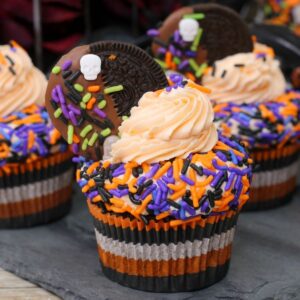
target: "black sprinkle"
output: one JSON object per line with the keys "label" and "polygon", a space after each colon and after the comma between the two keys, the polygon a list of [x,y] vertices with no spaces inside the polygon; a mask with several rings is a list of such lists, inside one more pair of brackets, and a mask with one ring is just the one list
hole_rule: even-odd
{"label": "black sprinkle", "polygon": [[67,70],[62,72],[62,77],[65,79],[69,77],[72,73],[72,71],[71,70]]}
{"label": "black sprinkle", "polygon": [[149,181],[144,182],[143,186],[145,187],[143,188],[146,188],[153,184],[153,180],[149,179],[151,180],[147,180]]}
{"label": "black sprinkle", "polygon": [[141,220],[147,225],[149,224],[149,221],[146,216],[142,215],[140,215]]}
{"label": "black sprinkle", "polygon": [[106,194],[105,195],[105,190],[103,188],[99,187],[98,190],[98,192],[102,199],[105,203],[109,203],[109,200]]}
{"label": "black sprinkle", "polygon": [[59,118],[63,123],[68,124],[68,120],[62,115],[61,114]]}
{"label": "black sprinkle", "polygon": [[221,73],[221,78],[224,78],[226,76],[227,70],[223,70],[222,75]]}
{"label": "black sprinkle", "polygon": [[191,161],[190,159],[186,159],[184,162],[181,172],[184,176],[185,175],[187,171]]}
{"label": "black sprinkle", "polygon": [[74,104],[78,105],[80,101],[80,99],[75,95],[71,92],[70,92],[66,95]]}
{"label": "black sprinkle", "polygon": [[189,165],[191,166],[191,168],[195,170],[199,176],[203,176],[203,169],[200,165],[199,167],[193,163]]}
{"label": "black sprinkle", "polygon": [[5,58],[9,61],[12,66],[14,66],[15,63],[10,56],[6,55],[5,54]]}
{"label": "black sprinkle", "polygon": [[240,67],[238,68],[243,67],[246,65],[242,64],[234,64],[235,67]]}
{"label": "black sprinkle", "polygon": [[214,62],[212,66],[212,71],[211,75],[214,76],[215,76],[216,70],[216,65]]}
{"label": "black sprinkle", "polygon": [[99,208],[100,208],[102,213],[107,213],[107,210],[104,203],[101,201],[100,200],[97,204]]}
{"label": "black sprinkle", "polygon": [[167,48],[168,46],[165,42],[157,38],[154,38],[153,41],[153,43],[157,44],[162,47]]}
{"label": "black sprinkle", "polygon": [[182,200],[188,204],[189,205],[193,207],[193,203],[191,199],[188,197],[182,197]]}
{"label": "black sprinkle", "polygon": [[177,209],[181,209],[181,205],[172,200],[167,199],[167,203],[171,206]]}
{"label": "black sprinkle", "polygon": [[68,80],[71,84],[72,83],[79,77],[81,73],[80,70],[75,71],[69,78]]}
{"label": "black sprinkle", "polygon": [[106,127],[106,125],[98,120],[99,119],[93,119],[93,121],[90,120],[90,117],[89,120],[95,124],[97,126],[102,129],[105,129]]}
{"label": "black sprinkle", "polygon": [[141,201],[137,199],[135,199],[135,196],[131,193],[129,191],[129,198],[132,203],[136,205],[140,205],[141,203]]}
{"label": "black sprinkle", "polygon": [[77,125],[80,127],[84,121],[84,118],[81,117],[77,122]]}
{"label": "black sprinkle", "polygon": [[10,65],[9,70],[13,75],[16,75],[16,73],[12,66],[11,67]]}
{"label": "black sprinkle", "polygon": [[114,125],[110,120],[111,119],[106,118],[105,120],[104,118],[104,124],[111,129],[114,129],[115,126]]}
{"label": "black sprinkle", "polygon": [[199,202],[199,206],[201,206],[207,199],[208,198],[207,195],[204,195]]}
{"label": "black sprinkle", "polygon": [[137,167],[139,174],[143,174],[143,169],[140,165],[139,167]]}
{"label": "black sprinkle", "polygon": [[99,101],[104,99],[104,94],[103,93],[99,93],[96,98],[96,100],[98,100]]}
{"label": "black sprinkle", "polygon": [[123,189],[127,189],[128,187],[128,185],[126,184],[122,184],[124,185],[119,184],[118,187],[118,189],[123,190]]}
{"label": "black sprinkle", "polygon": [[137,168],[133,168],[132,171],[133,176],[137,178],[139,175],[138,169]]}
{"label": "black sprinkle", "polygon": [[142,185],[140,185],[137,190],[136,194],[139,195],[141,194],[144,188],[144,186]]}
{"label": "black sprinkle", "polygon": [[51,100],[50,103],[54,110],[55,110],[59,107],[57,103],[55,101]]}

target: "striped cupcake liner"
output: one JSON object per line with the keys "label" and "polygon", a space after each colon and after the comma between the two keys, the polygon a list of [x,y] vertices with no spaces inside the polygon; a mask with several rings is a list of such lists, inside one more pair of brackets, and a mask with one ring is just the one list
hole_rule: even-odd
{"label": "striped cupcake liner", "polygon": [[244,211],[259,210],[269,209],[277,207],[287,203],[291,200],[296,190],[296,182],[299,163],[299,157],[298,153],[299,149],[299,145],[288,145],[280,149],[276,149],[253,152],[252,157],[256,166],[253,171],[253,176],[250,191],[250,198],[243,208]]}
{"label": "striped cupcake liner", "polygon": [[221,216],[213,216],[200,220],[173,227],[168,222],[151,220],[148,225],[143,222],[126,215],[117,215],[110,213],[102,213],[100,208],[88,201],[89,210],[93,217],[99,257],[103,272],[108,278],[125,286],[136,289],[154,292],[179,292],[196,290],[204,288],[213,284],[224,278],[228,270],[230,261],[232,244],[238,216],[238,212],[231,211]]}
{"label": "striped cupcake liner", "polygon": [[29,163],[9,164],[5,165],[5,168],[0,168],[0,228],[22,228],[29,227],[50,222],[60,218],[66,214],[70,209],[73,177],[73,164],[71,158],[71,153],[67,152],[65,153],[59,153],[35,160]]}

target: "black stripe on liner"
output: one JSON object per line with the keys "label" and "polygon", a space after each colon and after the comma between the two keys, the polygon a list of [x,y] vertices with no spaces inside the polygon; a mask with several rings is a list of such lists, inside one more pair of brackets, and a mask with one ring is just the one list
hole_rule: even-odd
{"label": "black stripe on liner", "polygon": [[72,201],[69,199],[65,201],[65,202],[47,210],[42,211],[38,213],[15,218],[3,219],[0,218],[0,228],[3,229],[10,229],[25,228],[43,224],[46,224],[54,221],[61,218],[67,214],[70,210]]}
{"label": "black stripe on liner", "polygon": [[202,240],[205,238],[210,238],[214,235],[224,233],[231,229],[237,224],[238,213],[231,218],[227,218],[223,221],[220,221],[214,224],[208,224],[203,228],[196,225],[194,229],[188,226],[184,231],[180,225],[177,229],[170,228],[167,232],[162,229],[158,231],[152,229],[148,231],[144,229],[140,232],[137,228],[133,229],[111,226],[107,223],[102,222],[94,218],[94,225],[97,231],[108,238],[111,238],[120,242],[130,243],[131,242],[135,244],[139,243],[143,245],[146,244],[150,245],[154,244],[158,245],[163,244],[169,245],[168,244],[172,243],[176,244],[180,242]]}
{"label": "black stripe on liner", "polygon": [[108,278],[122,285],[135,289],[152,292],[184,292],[197,290],[205,288],[219,281],[225,277],[229,268],[230,258],[225,264],[214,267],[209,267],[204,271],[194,274],[189,274],[177,276],[161,277],[149,277],[135,276],[122,273],[116,271],[110,268],[104,267],[101,262],[102,271]]}

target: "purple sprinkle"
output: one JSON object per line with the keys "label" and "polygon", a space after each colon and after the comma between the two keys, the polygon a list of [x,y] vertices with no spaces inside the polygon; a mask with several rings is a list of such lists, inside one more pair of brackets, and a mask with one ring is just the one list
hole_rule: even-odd
{"label": "purple sprinkle", "polygon": [[159,31],[156,29],[150,29],[147,31],[147,35],[151,37],[155,37],[159,36]]}
{"label": "purple sprinkle", "polygon": [[189,61],[187,60],[183,60],[178,66],[178,70],[182,70],[189,65]]}
{"label": "purple sprinkle", "polygon": [[170,184],[168,183],[174,184],[175,183],[175,179],[173,178],[169,178],[165,176],[162,177],[162,178],[165,183]]}
{"label": "purple sprinkle", "polygon": [[180,41],[180,35],[179,30],[176,30],[174,33],[173,38],[174,36],[174,41],[177,43],[181,42]]}
{"label": "purple sprinkle", "polygon": [[112,174],[113,177],[117,177],[121,175],[125,174],[125,170],[124,165],[121,165],[120,167],[115,170],[114,171]]}
{"label": "purple sprinkle", "polygon": [[62,104],[61,107],[63,114],[67,119],[70,119],[69,113],[65,104]]}
{"label": "purple sprinkle", "polygon": [[181,176],[180,174],[180,179],[186,183],[191,186],[195,185],[195,182],[186,176],[182,174]]}
{"label": "purple sprinkle", "polygon": [[171,88],[173,87],[169,86],[167,88],[166,86],[166,91],[169,92],[173,89]]}
{"label": "purple sprinkle", "polygon": [[[149,204],[148,207],[149,209],[154,210],[159,210],[159,206],[154,204]],[[159,213],[160,212],[156,213],[159,214]]]}
{"label": "purple sprinkle", "polygon": [[126,195],[128,195],[128,189],[121,189],[123,190],[119,190],[119,193],[121,197],[122,197]]}
{"label": "purple sprinkle", "polygon": [[73,111],[73,113],[77,115],[81,115],[81,114],[80,110],[71,104],[68,104],[68,109],[72,111]]}
{"label": "purple sprinkle", "polygon": [[203,168],[203,174],[207,176],[211,176],[210,175],[214,176],[217,174],[215,172],[208,170],[210,169]]}
{"label": "purple sprinkle", "polygon": [[225,154],[219,151],[217,151],[216,154],[222,161],[227,162],[227,158]]}
{"label": "purple sprinkle", "polygon": [[57,93],[59,100],[61,104],[65,104],[65,99],[63,93],[63,91],[61,85],[57,85],[56,88]]}
{"label": "purple sprinkle", "polygon": [[121,197],[121,195],[120,191],[116,190],[112,190],[108,191],[111,192],[109,193],[116,197],[119,198]]}
{"label": "purple sprinkle", "polygon": [[197,56],[197,52],[189,50],[185,51],[186,56],[191,57],[196,57]]}
{"label": "purple sprinkle", "polygon": [[216,176],[214,178],[210,185],[212,186],[210,187],[215,187],[223,176],[225,174],[223,173],[225,172],[222,171],[218,172]]}
{"label": "purple sprinkle", "polygon": [[78,123],[76,119],[75,115],[73,111],[69,111],[69,115],[70,119],[74,126],[75,124],[75,127]]}
{"label": "purple sprinkle", "polygon": [[158,52],[158,54],[165,54],[167,50],[165,48],[161,47],[159,47]]}
{"label": "purple sprinkle", "polygon": [[137,184],[139,185],[143,184],[145,182],[146,178],[145,176],[142,176],[138,179]]}
{"label": "purple sprinkle", "polygon": [[153,177],[159,169],[160,167],[160,165],[158,164],[154,164],[150,171],[144,176],[148,179]]}
{"label": "purple sprinkle", "polygon": [[168,177],[173,177],[173,166],[172,166],[168,169],[167,174]]}
{"label": "purple sprinkle", "polygon": [[63,63],[62,68],[63,72],[64,71],[68,70],[71,66],[72,65],[72,61],[71,60],[67,60]]}
{"label": "purple sprinkle", "polygon": [[171,44],[169,46],[169,50],[172,54],[174,57],[176,55],[176,51],[175,47]]}
{"label": "purple sprinkle", "polygon": [[154,201],[156,205],[159,205],[161,200],[162,194],[161,190],[159,188],[154,198]]}
{"label": "purple sprinkle", "polygon": [[73,153],[77,154],[79,152],[79,148],[78,144],[73,143],[75,144],[72,145],[72,149]]}
{"label": "purple sprinkle", "polygon": [[167,192],[168,190],[168,188],[166,184],[162,180],[158,180],[157,183],[159,187],[163,192]]}
{"label": "purple sprinkle", "polygon": [[240,176],[237,176],[234,186],[235,189],[237,190],[241,184],[241,178],[243,178],[239,175]]}
{"label": "purple sprinkle", "polygon": [[209,203],[207,199],[206,202],[205,200],[201,206],[201,212],[205,212],[209,205]]}
{"label": "purple sprinkle", "polygon": [[195,209],[188,205],[185,201],[181,201],[180,203],[185,210],[191,215],[194,216],[196,214]]}
{"label": "purple sprinkle", "polygon": [[56,91],[56,88],[53,88],[51,92],[52,99],[57,103],[59,103],[60,102]]}
{"label": "purple sprinkle", "polygon": [[93,191],[93,192],[88,193],[88,198],[92,199],[93,198],[97,196],[98,194],[98,192],[97,191]]}
{"label": "purple sprinkle", "polygon": [[225,186],[225,191],[228,191],[230,188],[236,175],[234,174],[236,173],[231,173],[228,179],[228,181]]}
{"label": "purple sprinkle", "polygon": [[157,186],[153,184],[147,188],[143,193],[141,196],[142,201],[143,200],[154,191],[157,187]]}
{"label": "purple sprinkle", "polygon": [[94,111],[100,118],[106,118],[106,116],[107,116],[105,112],[100,109],[96,107],[95,106]]}

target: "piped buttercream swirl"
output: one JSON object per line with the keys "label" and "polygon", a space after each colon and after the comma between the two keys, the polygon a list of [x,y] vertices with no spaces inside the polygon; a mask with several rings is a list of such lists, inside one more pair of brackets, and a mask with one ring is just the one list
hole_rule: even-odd
{"label": "piped buttercream swirl", "polygon": [[0,54],[1,58],[0,65],[0,115],[5,116],[13,112],[19,111],[28,106],[33,104],[37,104],[41,105],[44,104],[44,96],[47,83],[46,79],[42,72],[34,67],[30,58],[24,49],[18,46],[12,47],[9,45],[0,46]]}
{"label": "piped buttercream swirl", "polygon": [[168,160],[177,157],[186,158],[190,153],[197,152],[206,152],[212,149],[217,141],[217,132],[213,123],[214,113],[209,99],[207,95],[188,84],[183,88],[173,89],[170,91],[149,92],[143,95],[138,105],[131,110],[131,116],[123,122],[119,129],[121,135],[121,139],[113,144],[111,153],[113,162],[125,162],[134,161],[140,164],[144,162],[151,163]]}
{"label": "piped buttercream swirl", "polygon": [[279,96],[284,93],[286,85],[284,77],[280,69],[279,61],[276,60],[270,55],[255,53],[242,53],[230,56],[216,62],[213,68],[203,76],[203,84],[211,90],[211,99],[219,103],[225,103],[230,102],[238,104],[263,102],[267,101],[274,100]]}

